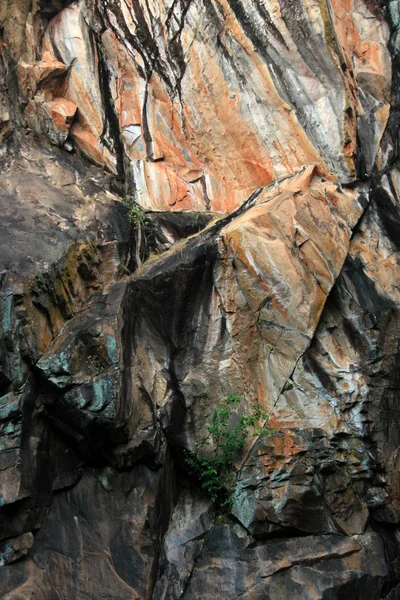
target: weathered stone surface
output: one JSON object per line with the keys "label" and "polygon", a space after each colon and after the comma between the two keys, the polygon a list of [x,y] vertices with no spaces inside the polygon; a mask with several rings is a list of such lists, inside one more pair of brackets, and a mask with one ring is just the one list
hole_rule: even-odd
{"label": "weathered stone surface", "polygon": [[237,526],[217,525],[212,528],[205,540],[202,552],[187,588],[182,597],[188,600],[201,597],[207,600],[215,597],[256,599],[269,598],[283,599],[293,596],[304,599],[331,597],[338,598],[340,593],[348,597],[373,599],[379,598],[387,572],[385,562],[383,548],[378,536],[374,534],[349,538],[334,536],[293,538],[288,540],[276,540],[252,548],[246,532]]}
{"label": "weathered stone surface", "polygon": [[155,600],[170,597],[181,597],[187,586],[197,560],[200,555],[205,540],[215,518],[215,512],[210,501],[205,496],[184,487],[181,493],[170,522],[169,528],[164,539],[160,576],[154,591],[153,597]]}
{"label": "weathered stone surface", "polygon": [[[256,188],[296,172],[303,165],[315,162],[335,173],[343,182],[371,172],[376,162],[382,163],[379,146],[388,119],[390,104],[391,62],[387,46],[391,33],[380,8],[367,0],[304,2],[276,0],[267,4],[221,0],[212,3],[196,0],[171,5],[160,0],[149,5],[143,2],[88,2],[80,0],[49,11],[39,4],[26,21],[25,55],[22,38],[16,44],[14,61],[19,63],[19,89],[30,99],[29,110],[41,118],[39,105],[33,101],[38,85],[47,102],[61,96],[79,106],[71,132],[75,145],[95,162],[128,177],[140,203],[147,208],[233,210]],[[27,7],[17,15],[22,30]],[[59,89],[50,82],[59,76]]]}
{"label": "weathered stone surface", "polygon": [[160,541],[151,533],[159,528],[162,535],[163,523],[167,521],[173,498],[166,489],[166,481],[170,484],[167,467],[153,472],[142,466],[128,474],[119,474],[109,469],[96,469],[86,474],[72,490],[56,495],[50,511],[35,539],[35,545],[26,561],[15,563],[15,568],[4,567],[0,575],[0,592],[3,598],[31,597],[35,595],[47,600],[53,598],[55,593],[61,598],[120,598],[126,600],[147,598],[155,577]]}
{"label": "weathered stone surface", "polygon": [[[338,438],[328,439],[322,430],[305,428],[297,430],[285,429],[257,441],[239,474],[234,498],[233,513],[255,536],[259,537],[287,528],[315,534],[342,533],[349,535],[363,533],[368,517],[366,502],[373,477],[373,468],[367,450],[358,441],[342,441]],[[355,484],[353,479],[362,470],[364,476],[363,485]],[[385,490],[375,489],[375,498],[381,491],[381,497],[385,498]]]}
{"label": "weathered stone surface", "polygon": [[31,547],[33,543],[33,537],[32,533],[26,533],[16,538],[12,538],[2,543],[2,547],[0,550],[1,559],[0,560],[0,566],[4,566],[4,564],[11,563],[25,555]]}
{"label": "weathered stone surface", "polygon": [[[35,526],[46,532],[45,499],[53,489],[59,499],[88,485],[86,476],[81,477],[85,461],[103,461],[108,474],[119,482],[118,468],[133,474],[145,467],[146,478],[167,468],[169,443],[178,457],[201,436],[211,411],[231,388],[240,391],[247,411],[256,400],[271,414],[268,426],[276,430],[248,446],[239,468],[232,513],[258,540],[277,532],[354,535],[363,533],[371,512],[387,506],[387,484],[379,479],[380,455],[371,454],[370,442],[359,436],[335,412],[315,414],[311,423],[292,414],[288,398],[301,366],[313,349],[313,340],[327,296],[360,232],[350,241],[351,229],[359,218],[368,193],[365,185],[341,190],[313,166],[288,179],[255,193],[238,212],[215,222],[186,241],[174,241],[198,228],[191,217],[172,226],[158,237],[159,248],[173,246],[162,255],[151,257],[134,275],[119,282],[121,258],[116,262],[118,243],[99,241],[79,204],[75,219],[66,224],[87,232],[87,242],[65,247],[65,258],[51,266],[68,285],[62,294],[52,290],[53,278],[45,278],[28,265],[29,285],[21,288],[33,307],[46,307],[48,329],[39,323],[24,328],[28,347],[33,348],[35,386],[26,378],[31,363],[20,355],[20,384],[10,368],[3,369],[5,441],[18,453],[5,452],[5,503],[11,506],[18,500],[24,502],[16,520],[8,524],[3,534],[14,537]],[[153,523],[150,535],[158,540],[150,563],[132,557],[124,559],[123,584],[115,582],[110,565],[102,554],[99,565],[108,574],[101,586],[108,595],[159,598],[203,593],[196,586],[198,565],[209,564],[210,552],[205,541],[214,517],[209,504],[189,491],[182,494],[171,519]],[[74,569],[52,554],[38,572],[32,565],[41,543],[41,532],[24,563],[4,575],[5,590],[39,588],[45,599]],[[371,563],[358,563],[345,569],[358,575],[327,577],[323,568],[314,589],[354,589],[360,595],[364,588],[354,581],[367,580],[376,593],[384,587],[388,571],[375,571]],[[293,566],[295,576],[270,585],[281,595],[309,576],[308,565],[297,576],[298,566]],[[132,532],[119,540],[121,556],[141,544]],[[248,576],[240,593],[265,594],[257,579]],[[85,567],[65,597],[89,594],[81,580]],[[27,447],[20,432],[28,426],[44,441],[35,447],[34,438]],[[52,443],[59,438],[51,465],[44,465],[44,442]],[[153,228],[164,227],[166,216],[149,215]],[[257,542],[235,525],[245,548]],[[206,598],[222,583],[213,577],[204,592]],[[30,401],[7,392],[12,383],[20,393],[30,394]],[[175,477],[172,465],[163,486],[170,490]],[[25,311],[14,310],[14,332]],[[160,492],[156,492],[151,506],[163,505]],[[58,216],[63,205],[63,192],[57,192]],[[57,565],[58,581],[49,574],[50,564]],[[64,271],[71,250],[75,266]],[[33,517],[30,501],[43,508]],[[326,550],[326,560],[333,560],[337,550]],[[31,406],[29,422],[20,406]],[[41,495],[36,491],[35,480],[42,480]],[[130,569],[142,583],[132,583]],[[29,451],[31,475],[25,471]],[[60,228],[61,241],[69,228]],[[60,175],[49,170],[54,182]],[[55,520],[70,522],[60,514]]]}
{"label": "weathered stone surface", "polygon": [[[378,182],[370,204],[351,242],[349,254],[309,351],[300,360],[292,376],[289,388],[282,394],[275,412],[277,422],[293,425],[292,411],[297,410],[296,425],[308,423],[310,412],[334,434],[342,431],[363,441],[368,452],[364,459],[353,460],[351,468],[359,471],[360,488],[369,480],[369,504],[383,520],[398,522],[398,466],[394,449],[397,445],[396,370],[398,293],[398,236],[396,223],[399,215],[398,198],[396,193],[397,169],[395,168]],[[373,447],[380,447],[378,465],[373,457]],[[322,412],[316,416],[313,407],[317,399]],[[389,490],[389,504],[382,487]],[[387,479],[391,484],[386,488]]]}
{"label": "weathered stone surface", "polygon": [[[373,0],[197,0],[181,1],[5,0],[0,7],[0,556],[0,595],[7,600],[206,599],[396,600],[400,587],[398,346],[399,280],[399,14],[398,3]],[[268,414],[234,459],[231,508],[224,513],[205,496],[185,461],[186,451],[203,438],[212,414],[231,391],[242,398],[229,415],[233,426],[257,404]],[[202,452],[215,452],[212,441]]]}

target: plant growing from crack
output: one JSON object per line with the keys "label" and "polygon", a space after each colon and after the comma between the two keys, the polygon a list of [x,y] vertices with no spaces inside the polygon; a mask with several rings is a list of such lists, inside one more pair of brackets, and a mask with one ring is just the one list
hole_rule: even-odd
{"label": "plant growing from crack", "polygon": [[[202,489],[207,493],[212,502],[216,503],[225,513],[229,512],[232,504],[232,498],[235,482],[235,475],[234,462],[239,456],[251,430],[254,437],[272,432],[259,427],[259,422],[269,417],[262,411],[259,404],[253,405],[249,416],[242,413],[235,425],[233,412],[242,399],[231,391],[223,402],[220,408],[215,409],[206,428],[207,433],[201,438],[200,442],[196,443],[194,448],[186,452],[185,460],[191,474],[196,476]],[[213,446],[212,451],[206,452],[206,446]]]}
{"label": "plant growing from crack", "polygon": [[200,220],[201,215],[200,212],[197,211],[192,213],[192,226],[195,228],[200,228],[201,222],[201,218]]}
{"label": "plant growing from crack", "polygon": [[146,247],[147,240],[146,237],[146,228],[149,224],[145,211],[141,207],[134,199],[134,194],[137,190],[132,188],[123,199],[124,204],[128,207],[128,219],[135,234],[135,243],[136,263],[138,267],[142,262],[140,254],[143,239]]}

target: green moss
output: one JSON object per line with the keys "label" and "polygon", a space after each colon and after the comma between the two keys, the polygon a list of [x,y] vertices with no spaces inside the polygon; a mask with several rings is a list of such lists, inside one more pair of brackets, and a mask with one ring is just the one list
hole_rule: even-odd
{"label": "green moss", "polygon": [[216,519],[215,523],[218,524],[227,525],[234,524],[234,523],[230,517],[225,513],[220,513],[216,518]]}

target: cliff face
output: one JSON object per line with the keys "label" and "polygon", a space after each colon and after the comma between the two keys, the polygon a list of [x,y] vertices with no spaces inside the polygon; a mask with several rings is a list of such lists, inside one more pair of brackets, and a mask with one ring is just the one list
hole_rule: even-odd
{"label": "cliff face", "polygon": [[182,0],[178,2],[112,1],[89,0],[85,2],[37,2],[31,10],[24,1],[4,3],[4,38],[9,75],[14,69],[18,100],[23,103],[20,117],[31,130],[59,145],[72,143],[91,159],[113,172],[127,175],[140,203],[147,208],[234,210],[253,190],[294,173],[305,164],[315,162],[344,182],[372,174],[375,163],[382,167],[388,153],[379,146],[389,117],[391,90],[390,28],[384,17],[389,11],[396,22],[396,2],[385,10],[377,2],[364,0],[259,2]]}
{"label": "cliff face", "polygon": [[[398,33],[400,6],[396,0],[152,0],[80,0],[5,0],[0,8],[0,263],[0,593],[5,600],[194,599],[339,599],[395,600],[400,597],[399,545],[400,539],[399,377],[400,333],[400,172],[398,150],[399,96]],[[232,503],[227,515],[211,502],[189,470],[184,456],[204,437],[212,414],[232,391],[242,399],[230,415],[232,426],[258,404],[264,414],[256,437],[249,437],[235,461]]]}

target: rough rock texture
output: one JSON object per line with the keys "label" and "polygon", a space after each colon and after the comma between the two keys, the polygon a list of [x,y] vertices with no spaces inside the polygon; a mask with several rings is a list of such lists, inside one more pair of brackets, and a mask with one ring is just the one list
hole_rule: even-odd
{"label": "rough rock texture", "polygon": [[[400,335],[400,163],[398,136],[400,120],[400,6],[397,0],[121,0],[4,0],[0,7],[0,594],[5,600],[194,599],[397,600],[400,596],[399,339]],[[231,412],[232,425],[258,403],[267,416],[236,458],[231,510],[226,514],[205,495],[185,463],[185,452],[203,437],[211,415],[231,390],[242,399]]]}
{"label": "rough rock texture", "polygon": [[[302,165],[315,162],[334,173],[344,183],[353,180],[356,174],[364,176],[386,161],[379,145],[389,116],[392,60],[387,46],[391,32],[378,3],[370,0],[272,0],[266,3],[259,0],[190,0],[174,2],[91,1],[37,3],[26,18],[27,4],[20,0],[16,7],[4,6],[5,40],[18,74],[15,84],[23,101],[19,117],[32,130],[63,146],[69,131],[71,142],[96,163],[127,176],[140,204],[148,208],[205,208],[233,210],[256,188],[296,172]],[[21,37],[26,36],[25,47],[10,25],[18,22]],[[3,128],[13,121],[10,111],[4,108]],[[396,2],[390,3],[394,17]]]}

